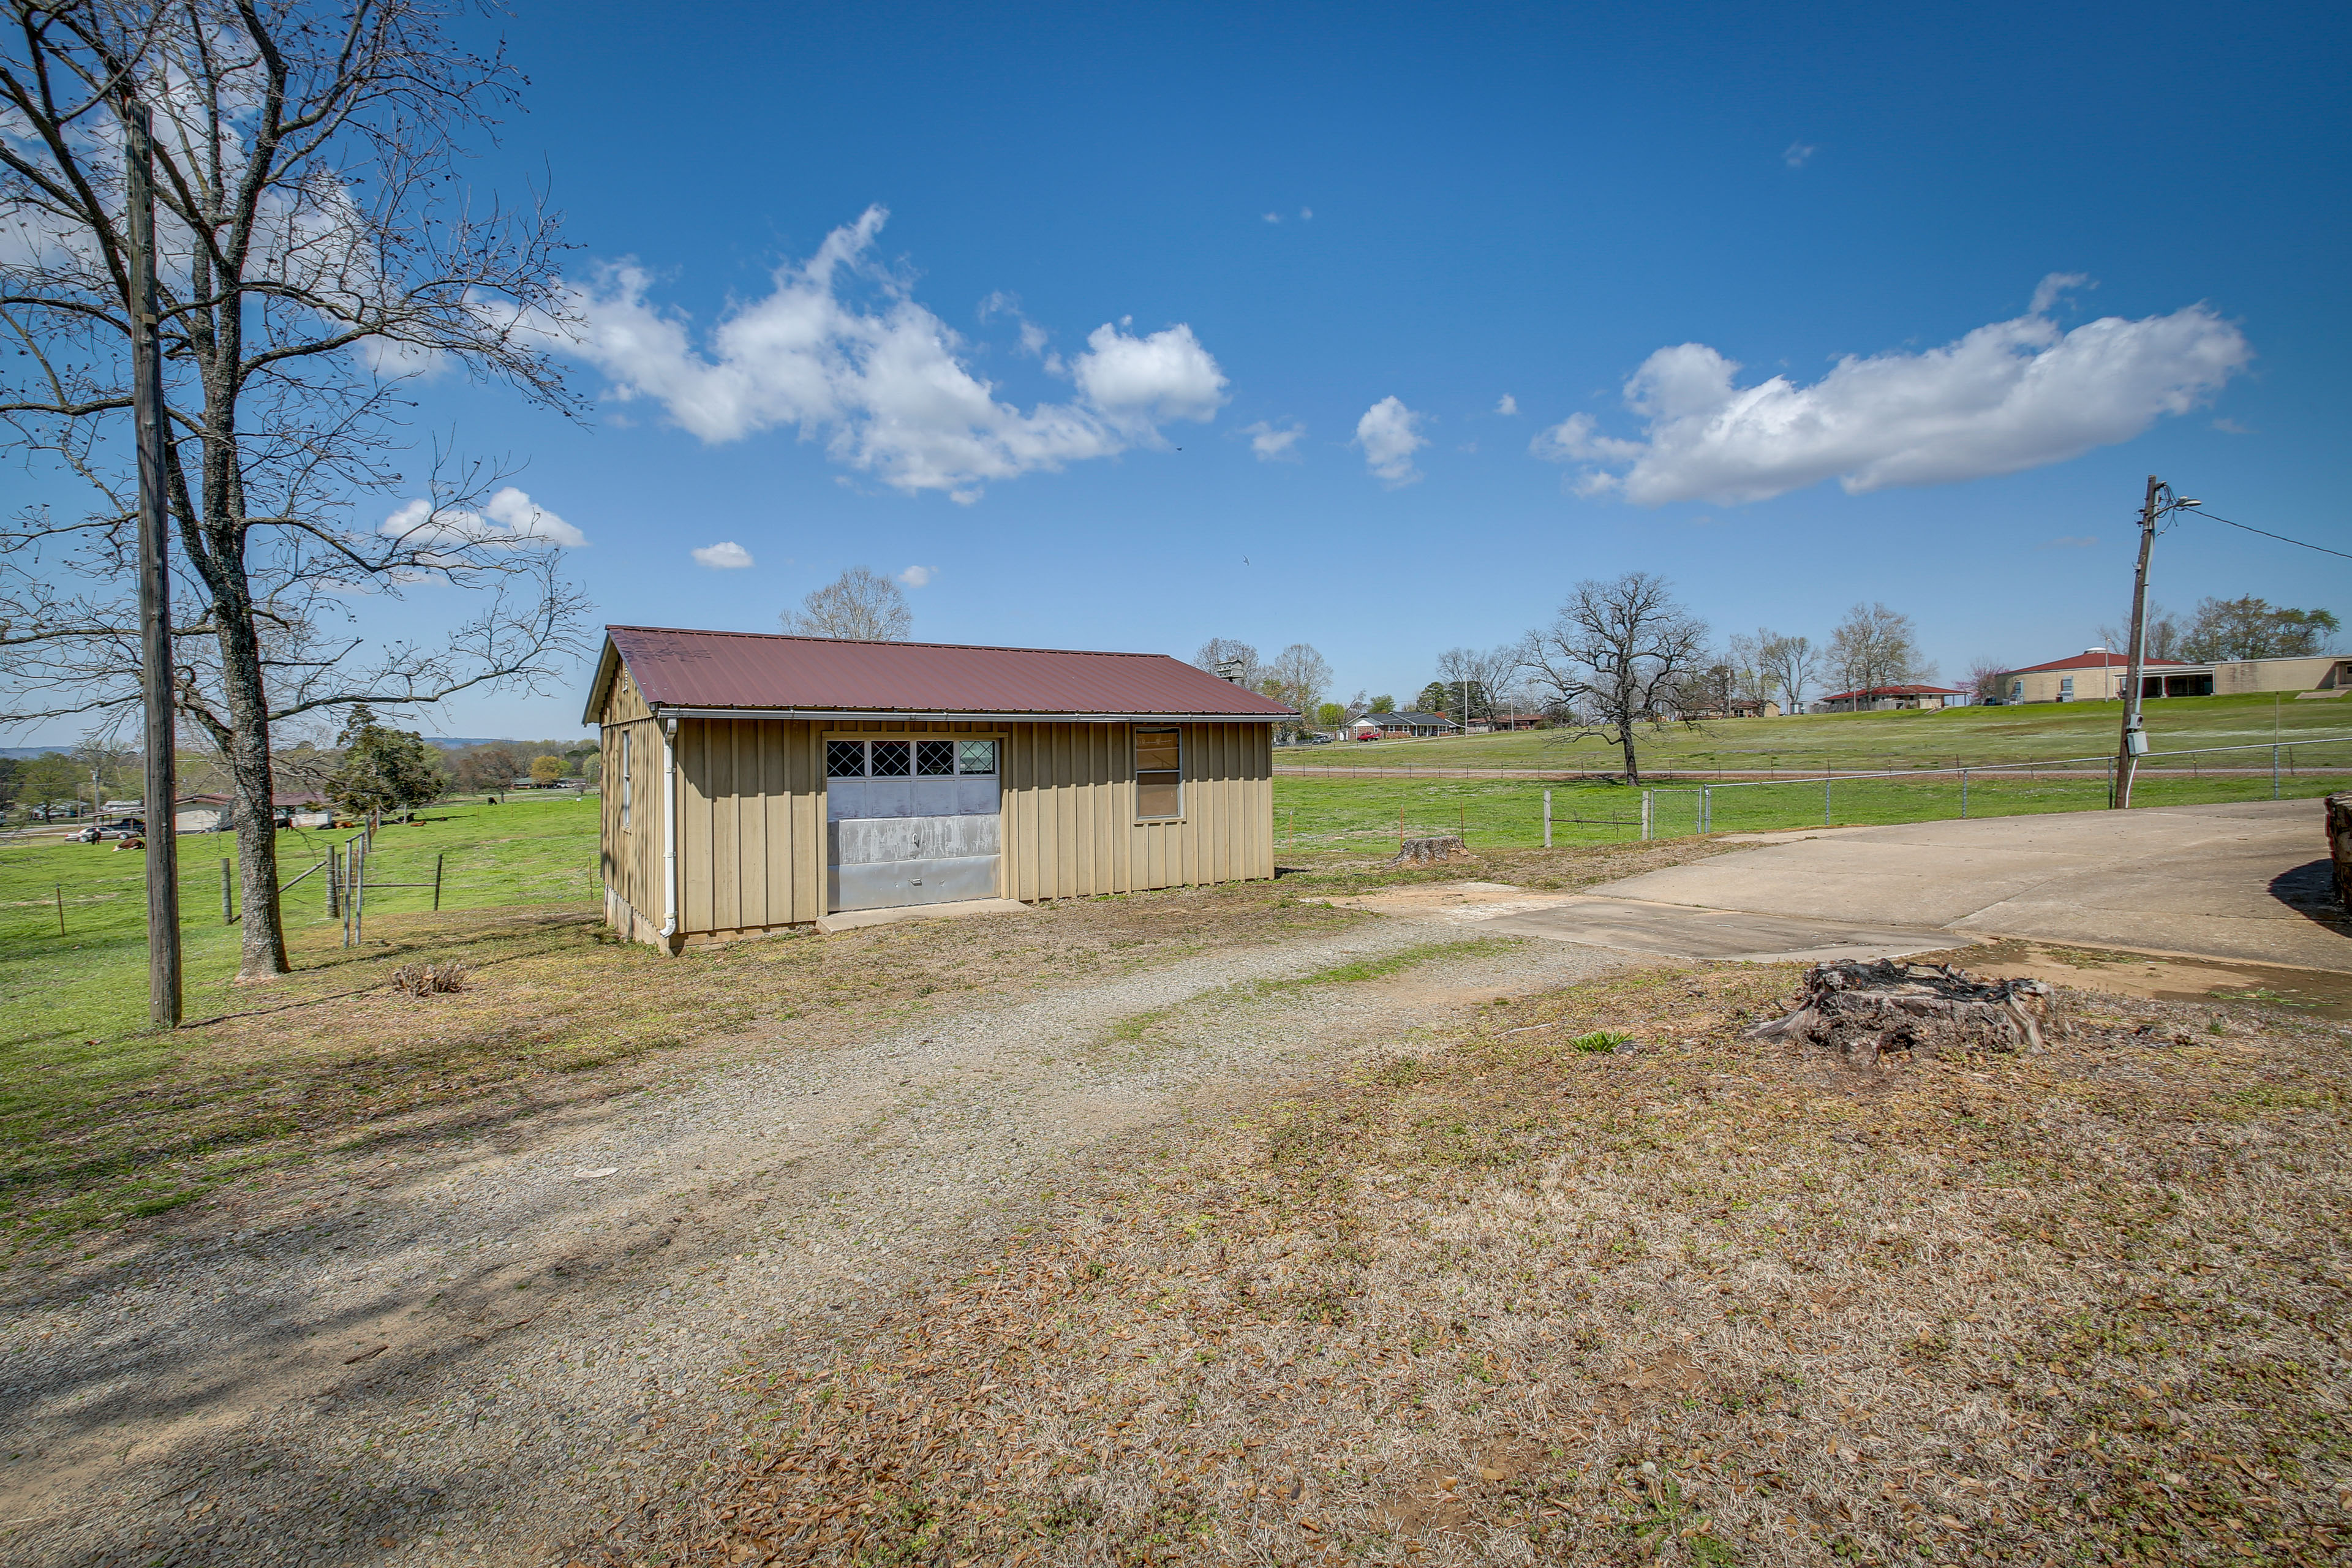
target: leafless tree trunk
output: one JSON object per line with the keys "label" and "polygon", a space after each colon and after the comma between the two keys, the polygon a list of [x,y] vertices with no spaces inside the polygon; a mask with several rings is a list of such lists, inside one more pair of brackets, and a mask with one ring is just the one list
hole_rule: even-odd
{"label": "leafless tree trunk", "polygon": [[[453,173],[459,140],[487,128],[520,81],[504,59],[461,50],[426,0],[359,0],[338,8],[302,0],[4,0],[12,30],[0,53],[0,219],[13,243],[0,265],[0,325],[12,349],[0,377],[0,421],[26,462],[90,484],[95,504],[79,516],[33,507],[0,535],[0,645],[8,650],[2,722],[136,704],[135,465],[130,444],[130,274],[122,174],[125,117],[141,105],[152,114],[164,384],[164,498],[174,531],[174,687],[181,714],[209,738],[234,785],[244,901],[242,979],[287,970],[275,858],[270,725],[323,709],[427,704],[479,687],[535,687],[575,646],[583,605],[554,566],[565,530],[513,503],[485,517],[469,503],[495,479],[484,467],[436,465],[428,492],[377,528],[347,521],[353,496],[395,491],[404,382],[450,363],[566,407],[545,324],[562,321],[552,217],[471,208]],[[478,612],[436,644],[351,633],[352,605],[394,599],[416,582],[482,589]]]}
{"label": "leafless tree trunk", "polygon": [[1195,667],[1223,678],[1228,677],[1254,689],[1267,672],[1255,646],[1234,638],[1213,637],[1199,647],[1191,661]]}
{"label": "leafless tree trunk", "polygon": [[1809,637],[1800,635],[1781,635],[1760,627],[1758,636],[1758,661],[1780,693],[1787,713],[1801,713],[1805,693],[1818,679],[1819,656]]}
{"label": "leafless tree trunk", "polygon": [[805,595],[799,612],[785,612],[781,618],[784,630],[798,636],[866,641],[904,641],[911,635],[912,616],[898,584],[862,565],[846,570],[834,582]]}
{"label": "leafless tree trunk", "polygon": [[[131,562],[137,473],[130,445],[129,268],[121,163],[124,116],[143,106],[154,122],[168,510],[173,526],[175,700],[221,758],[235,793],[244,899],[242,978],[286,971],[272,835],[272,724],[357,703],[409,708],[482,687],[538,685],[574,647],[584,606],[556,569],[568,531],[509,489],[477,510],[497,476],[479,465],[443,465],[413,488],[390,464],[410,444],[400,424],[405,382],[448,365],[504,382],[541,404],[570,406],[548,353],[563,314],[552,216],[474,208],[453,170],[463,137],[486,132],[520,82],[505,59],[460,48],[430,0],[358,0],[333,9],[308,0],[3,0],[12,26],[0,62],[0,216],[14,244],[0,266],[0,324],[12,350],[0,374],[0,418],[25,459],[91,486],[95,503],[79,517],[32,508],[0,536],[0,647],[7,650],[5,722],[134,704],[138,653]],[[381,604],[419,582],[481,589],[478,610],[443,641],[347,633],[353,604]],[[378,528],[347,521],[355,496],[426,489]]]}
{"label": "leafless tree trunk", "polygon": [[1527,646],[1529,664],[1580,725],[1579,736],[1598,735],[1621,747],[1628,784],[1641,783],[1635,736],[1640,724],[1660,722],[1671,713],[1674,691],[1703,656],[1708,628],[1678,604],[1664,578],[1639,571],[1606,583],[1590,579],[1577,584],[1552,626],[1532,635]]}
{"label": "leafless tree trunk", "polygon": [[1928,679],[1933,672],[1918,652],[1916,626],[1909,616],[1894,611],[1882,603],[1854,605],[1833,633],[1829,655],[1840,680],[1850,690],[1863,691]]}

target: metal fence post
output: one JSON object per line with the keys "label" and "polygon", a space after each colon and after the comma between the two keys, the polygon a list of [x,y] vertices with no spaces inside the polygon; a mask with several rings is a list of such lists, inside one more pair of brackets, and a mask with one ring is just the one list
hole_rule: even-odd
{"label": "metal fence post", "polygon": [[1969,814],[1969,777],[1968,769],[1963,768],[1960,772],[1960,817],[1967,820]]}
{"label": "metal fence post", "polygon": [[[436,852],[434,889],[433,910],[437,912],[440,906],[444,858],[445,852]],[[1292,814],[1292,839],[1295,844],[1295,807]]]}
{"label": "metal fence post", "polygon": [[1825,826],[1831,826],[1832,822],[1832,795],[1833,781],[1833,774],[1824,774],[1824,807],[1823,823]]}
{"label": "metal fence post", "polygon": [[2281,747],[2274,745],[2273,749],[2273,797],[2274,801],[2281,798],[2280,763]]}

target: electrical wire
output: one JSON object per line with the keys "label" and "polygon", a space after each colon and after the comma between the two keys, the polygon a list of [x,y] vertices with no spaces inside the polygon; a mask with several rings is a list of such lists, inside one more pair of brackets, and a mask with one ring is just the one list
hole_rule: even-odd
{"label": "electrical wire", "polygon": [[2300,541],[2223,518],[2200,508],[2180,508],[2176,510],[2175,515],[2189,515],[2202,517],[2231,527],[2316,552],[2352,561],[2352,553]]}

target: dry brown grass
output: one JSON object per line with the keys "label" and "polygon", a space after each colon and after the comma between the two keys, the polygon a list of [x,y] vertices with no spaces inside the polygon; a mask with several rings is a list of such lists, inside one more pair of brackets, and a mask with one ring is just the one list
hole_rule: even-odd
{"label": "dry brown grass", "polygon": [[[459,1132],[503,1136],[522,1121],[580,1108],[751,1052],[824,1047],[917,1023],[940,1008],[1105,976],[1191,955],[1329,932],[1363,917],[1300,900],[1300,894],[1415,879],[1341,860],[1257,883],[1065,901],[1022,915],[873,928],[824,938],[809,931],[688,949],[675,961],[611,937],[590,905],[371,918],[365,949],[343,950],[332,927],[297,936],[294,974],[241,993],[242,1012],[161,1035],[26,1054],[0,1065],[0,1252],[53,1247],[98,1226],[141,1226],[231,1182],[258,1182],[289,1163],[379,1153]],[[1502,855],[1484,873],[1527,876],[1534,885],[1586,885],[1714,851],[1701,845],[1663,844]],[[392,984],[399,971],[454,964],[467,973],[463,991],[413,998]]]}
{"label": "dry brown grass", "polygon": [[[1481,1012],[1455,1036],[1354,1080],[1314,1085],[1093,1175],[1026,1239],[940,1295],[908,1300],[816,1361],[752,1369],[747,1436],[719,1476],[608,1560],[731,1563],[2149,1562],[2344,1561],[2352,1474],[2347,1356],[2346,1034],[2270,1011],[2077,995],[2074,1034],[2044,1054],[1853,1069],[1803,1047],[1742,1042],[1740,1026],[1780,1005],[1793,970],[1647,971]],[[1580,1051],[1574,1038],[1602,1028],[1633,1035],[1634,1053]]]}

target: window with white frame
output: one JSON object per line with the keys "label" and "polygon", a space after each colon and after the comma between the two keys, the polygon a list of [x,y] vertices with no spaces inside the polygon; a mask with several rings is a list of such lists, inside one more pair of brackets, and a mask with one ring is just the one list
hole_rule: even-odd
{"label": "window with white frame", "polygon": [[1182,816],[1182,767],[1181,731],[1174,727],[1138,727],[1134,732],[1134,768],[1137,819],[1142,821],[1175,819]]}

